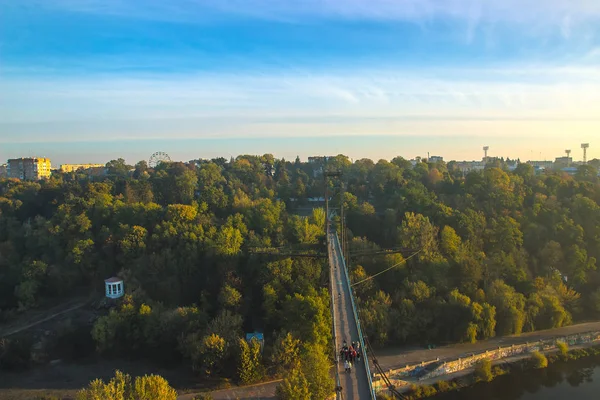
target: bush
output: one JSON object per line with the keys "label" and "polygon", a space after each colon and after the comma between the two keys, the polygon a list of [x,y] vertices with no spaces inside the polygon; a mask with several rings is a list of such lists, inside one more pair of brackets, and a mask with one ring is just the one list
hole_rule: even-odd
{"label": "bush", "polygon": [[568,349],[568,344],[564,342],[558,341],[556,344],[560,354],[564,357],[565,357],[568,355],[569,347]]}
{"label": "bush", "polygon": [[491,361],[488,359],[482,359],[476,364],[474,375],[477,381],[490,382],[493,378],[492,370],[491,365]]}
{"label": "bush", "polygon": [[194,396],[193,400],[213,400],[213,398],[211,394],[209,393],[201,393]]}
{"label": "bush", "polygon": [[534,351],[532,354],[532,363],[534,368],[538,369],[545,368],[548,366],[548,362],[547,358],[543,354],[538,351]]}
{"label": "bush", "polygon": [[412,390],[410,394],[410,398],[417,399],[419,399],[433,396],[437,394],[437,390],[432,386],[430,385],[422,385],[418,386],[413,386]]}
{"label": "bush", "polygon": [[171,387],[165,379],[157,375],[145,375],[141,377],[136,377],[134,381],[130,375],[121,372],[117,370],[114,377],[107,383],[99,379],[92,381],[87,388],[80,390],[77,394],[77,400],[85,400],[108,399],[115,400],[124,399],[147,400],[176,400],[177,394],[175,390]]}
{"label": "bush", "polygon": [[451,384],[447,381],[445,381],[441,380],[443,381],[438,381],[435,386],[436,386],[438,391],[441,392],[446,392],[451,390],[452,388]]}

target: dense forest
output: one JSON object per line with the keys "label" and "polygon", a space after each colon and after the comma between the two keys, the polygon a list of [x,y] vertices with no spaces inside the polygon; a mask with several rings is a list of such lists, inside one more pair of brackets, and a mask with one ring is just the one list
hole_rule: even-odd
{"label": "dense forest", "polygon": [[[591,165],[581,165],[574,177],[560,171],[548,171],[537,176],[530,165],[522,163],[512,172],[507,171],[501,161],[492,162],[481,172],[470,172],[465,176],[450,163],[418,163],[413,169],[406,160],[398,158],[391,162],[363,160],[342,163],[348,187],[344,200],[346,205],[349,246],[358,256],[351,258],[353,282],[361,282],[354,287],[361,301],[362,322],[372,342],[380,344],[429,343],[468,341],[566,325],[574,321],[600,317],[600,275],[595,264],[600,254],[600,187],[597,169]],[[402,253],[371,257],[360,256],[362,252],[396,248],[403,249]],[[397,267],[372,279],[364,280],[396,263]]]}
{"label": "dense forest", "polygon": [[[242,383],[250,383],[291,370],[298,379],[306,380],[314,398],[324,398],[332,389],[333,381],[329,379],[331,327],[326,260],[312,258],[288,259],[266,255],[251,255],[249,249],[278,247],[288,244],[324,246],[325,213],[322,208],[310,209],[304,218],[287,212],[286,202],[278,200],[283,192],[298,196],[307,195],[301,183],[311,184],[300,167],[267,157],[243,156],[229,162],[223,159],[190,163],[164,163],[151,170],[144,161],[131,168],[122,159],[107,163],[107,177],[91,178],[82,173],[56,174],[49,180],[37,182],[5,180],[0,183],[0,303],[3,320],[11,319],[19,312],[70,296],[84,288],[97,292],[99,299],[104,295],[104,279],[118,274],[125,282],[126,294],[110,312],[97,319],[90,331],[97,351],[109,357],[150,358],[164,365],[186,362],[202,377],[230,377]],[[0,366],[9,368],[16,363],[8,341],[0,341]],[[258,342],[243,340],[246,332],[263,331],[266,337],[264,352]],[[298,186],[289,182],[298,178]]]}
{"label": "dense forest", "polygon": [[[341,155],[324,162],[290,162],[267,155],[195,161],[187,163],[163,163],[152,169],[143,161],[130,167],[121,159],[108,162],[106,176],[90,177],[81,172],[57,174],[41,182],[0,181],[0,307],[2,320],[10,320],[23,311],[67,298],[83,288],[103,296],[103,280],[115,274],[124,279],[127,294],[118,304],[95,321],[90,333],[99,354],[153,359],[162,363],[187,363],[202,377],[229,377],[245,384],[285,373],[288,379],[280,389],[280,398],[286,398],[285,387],[306,386],[314,399],[325,398],[333,386],[328,378],[331,332],[326,261],[318,258],[284,258],[255,251],[291,247],[324,251],[325,213],[317,200],[324,192],[323,169],[342,171],[341,182],[332,182],[332,207],[344,203],[350,270],[361,312],[361,322],[373,344],[437,343],[473,340],[559,326],[600,316],[600,275],[595,264],[600,254],[600,185],[595,166],[581,165],[575,177],[556,170],[536,175],[532,167],[523,163],[510,173],[501,159],[489,163],[485,170],[463,174],[451,163],[412,163],[399,157],[390,161],[351,160]],[[265,347],[243,340],[245,332],[265,332]],[[386,255],[385,249],[403,249]]]}

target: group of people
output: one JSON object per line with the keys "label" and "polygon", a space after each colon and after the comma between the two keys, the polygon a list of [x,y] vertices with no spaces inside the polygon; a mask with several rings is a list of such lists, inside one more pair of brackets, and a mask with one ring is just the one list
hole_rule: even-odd
{"label": "group of people", "polygon": [[350,346],[348,346],[347,342],[344,340],[342,348],[340,352],[341,359],[345,360],[344,361],[345,372],[351,372],[352,364],[356,359],[360,360],[360,342],[352,342]]}

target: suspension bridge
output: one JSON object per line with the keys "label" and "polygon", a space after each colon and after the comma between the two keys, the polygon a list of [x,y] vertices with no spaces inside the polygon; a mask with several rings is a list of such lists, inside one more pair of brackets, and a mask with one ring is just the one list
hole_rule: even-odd
{"label": "suspension bridge", "polygon": [[[368,358],[364,351],[365,345],[358,317],[358,311],[355,304],[348,274],[337,234],[328,229],[328,250],[330,270],[331,294],[334,346],[335,347],[337,395],[338,400],[367,399],[376,399],[372,384]],[[360,360],[355,362],[351,372],[345,372],[343,361],[339,358],[340,345],[345,341],[349,343],[354,341],[360,342],[363,355]]]}

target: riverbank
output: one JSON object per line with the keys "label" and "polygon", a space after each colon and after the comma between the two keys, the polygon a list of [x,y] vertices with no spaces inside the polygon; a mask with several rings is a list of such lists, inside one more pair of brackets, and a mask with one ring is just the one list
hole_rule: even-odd
{"label": "riverbank", "polygon": [[464,358],[471,354],[475,354],[496,349],[500,347],[504,347],[561,338],[568,336],[596,331],[600,331],[600,321],[590,321],[562,327],[523,333],[519,335],[503,336],[498,336],[490,339],[478,341],[474,343],[458,343],[439,346],[432,349],[420,347],[396,347],[374,348],[379,363],[386,372],[396,370],[406,366],[437,359],[446,360]]}
{"label": "riverbank", "polygon": [[[539,361],[528,354],[490,362],[490,368],[487,373],[483,370],[481,361],[475,368],[466,369],[451,375],[446,375],[442,381],[437,378],[424,379],[417,385],[413,385],[404,393],[406,400],[415,400],[437,396],[469,388],[481,382],[489,382],[503,375],[519,374],[539,368]],[[545,352],[548,366],[558,363],[567,363],[591,357],[600,358],[600,346],[596,343],[586,345],[582,345],[567,351],[553,350]],[[377,399],[385,400],[393,398],[381,392]]]}
{"label": "riverbank", "polygon": [[[73,398],[77,390],[85,386],[94,378],[109,379],[117,368],[132,375],[142,375],[148,373],[157,373],[165,377],[179,392],[185,398],[193,397],[186,394],[210,390],[215,390],[220,399],[233,398],[249,399],[274,397],[274,384],[265,384],[266,387],[247,388],[234,386],[228,389],[218,391],[219,384],[198,379],[189,368],[182,366],[167,367],[138,360],[105,359],[93,355],[93,347],[90,347],[91,356],[81,360],[64,360],[57,364],[40,365],[24,371],[0,372],[0,398],[18,400],[35,398],[39,393],[52,394],[60,398]],[[466,343],[443,346],[431,350],[412,347],[376,349],[375,353],[380,364],[387,374],[398,375],[398,368],[405,369],[407,365],[415,367],[430,362],[440,361],[453,362],[459,358],[465,360],[474,353],[478,354],[487,351],[491,354],[499,348],[506,348],[514,346],[513,351],[526,342],[531,347],[539,340],[561,340],[574,334],[582,334],[600,330],[600,322],[588,322],[555,329],[532,332],[517,336],[498,337],[472,344]],[[450,380],[466,376],[472,373],[471,369],[447,374],[431,379],[419,379],[415,377],[402,376],[397,378],[404,381],[405,388],[399,383],[393,382],[401,390],[410,389],[410,383],[432,385],[441,379]],[[52,328],[49,322],[45,322],[38,327],[42,333]],[[510,359],[494,361],[498,366]],[[84,356],[80,350],[76,352],[78,357]],[[83,308],[72,313],[86,312]],[[60,322],[63,317],[59,316],[55,321]],[[255,391],[260,392],[260,396],[256,397]],[[380,380],[376,383],[380,385],[384,383]],[[572,348],[580,347],[573,344]],[[86,319],[83,313],[81,319]],[[73,347],[73,341],[68,343]],[[76,318],[71,314],[69,318]]]}
{"label": "riverbank", "polygon": [[[431,358],[416,364],[410,364],[394,370],[388,370],[386,374],[387,378],[399,391],[407,391],[412,384],[422,384],[423,380],[438,379],[448,380],[450,375],[473,368],[478,362],[484,359],[493,360],[502,360],[506,361],[515,357],[521,357],[536,351],[546,352],[556,349],[557,343],[561,342],[573,346],[591,345],[595,342],[600,344],[600,331],[594,331],[553,337],[544,335],[544,339],[533,342],[521,337],[521,343],[491,348],[487,347],[484,351],[462,354],[458,357],[444,358]],[[376,392],[387,390],[387,386],[381,374],[376,374],[373,381]],[[435,352],[431,355],[435,357]]]}

